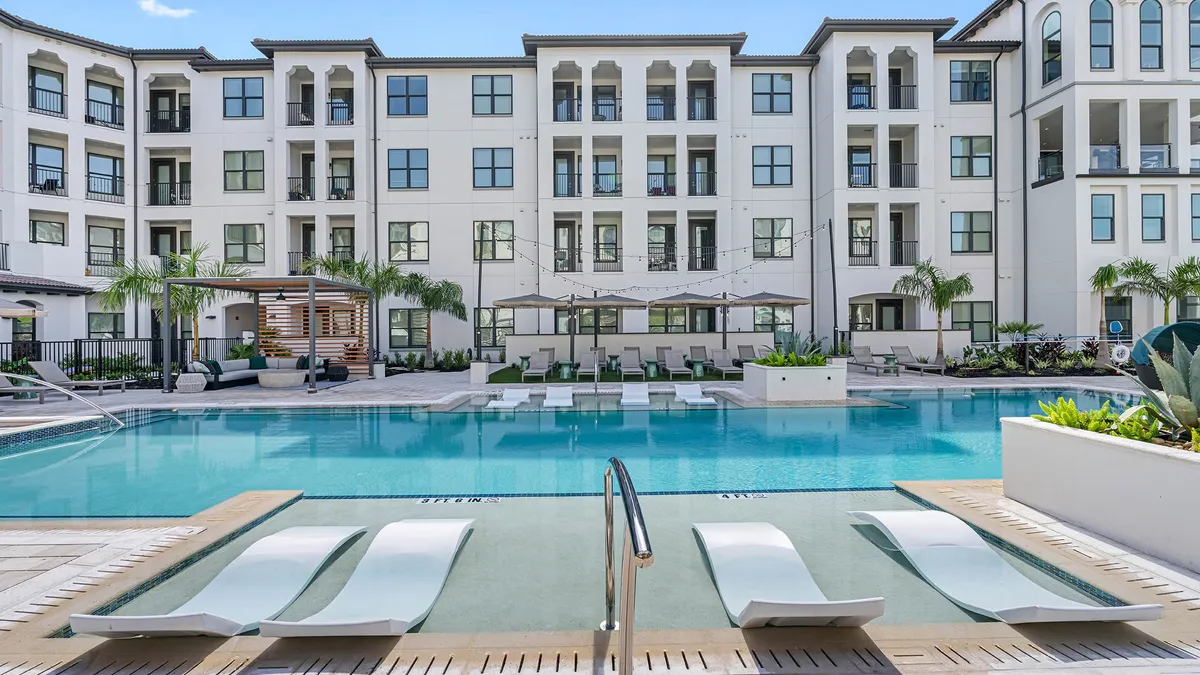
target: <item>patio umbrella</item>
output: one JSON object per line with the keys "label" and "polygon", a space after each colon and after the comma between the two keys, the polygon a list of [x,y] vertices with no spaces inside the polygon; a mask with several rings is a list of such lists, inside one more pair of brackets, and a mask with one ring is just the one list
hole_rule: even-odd
{"label": "patio umbrella", "polygon": [[[591,298],[580,298],[575,300],[575,305],[579,307],[602,308],[622,308],[645,309],[647,303],[643,300],[610,294]],[[594,348],[598,347],[599,317],[597,316],[593,322]]]}
{"label": "patio umbrella", "polygon": [[41,318],[47,315],[46,311],[15,302],[0,299],[0,318]]}
{"label": "patio umbrella", "polygon": [[725,306],[729,304],[729,301],[723,298],[718,298],[690,293],[683,293],[665,298],[651,300],[647,305],[651,307],[692,307],[699,306],[706,307]]}
{"label": "patio umbrella", "polygon": [[[568,300],[549,297],[537,294],[529,294],[495,301],[491,304],[495,307],[506,308],[562,309],[566,308],[570,310],[570,304]],[[574,360],[574,332],[573,327],[568,327],[571,334],[571,346],[570,359]],[[567,323],[571,326],[570,318]],[[569,311],[569,317],[573,312]]]}

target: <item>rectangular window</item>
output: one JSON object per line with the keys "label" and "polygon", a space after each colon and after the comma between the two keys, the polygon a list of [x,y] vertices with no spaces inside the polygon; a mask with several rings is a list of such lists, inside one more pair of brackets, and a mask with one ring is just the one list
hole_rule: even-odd
{"label": "rectangular window", "polygon": [[87,158],[87,191],[90,198],[98,198],[103,200],[114,201],[113,197],[123,197],[124,192],[123,171],[123,160],[120,158],[88,153]]}
{"label": "rectangular window", "polygon": [[850,313],[850,329],[853,331],[869,331],[874,329],[873,314],[874,305],[870,303],[863,303],[849,305]]}
{"label": "rectangular window", "polygon": [[124,229],[99,226],[88,226],[88,266],[111,266],[124,260]]}
{"label": "rectangular window", "polygon": [[753,74],[752,79],[753,103],[753,112],[757,114],[763,113],[792,114],[792,74]]}
{"label": "rectangular window", "polygon": [[[1109,194],[1094,194],[1091,198],[1091,237],[1093,241],[1113,241],[1115,237],[1115,195]],[[1192,228],[1195,232],[1195,224]]]}
{"label": "rectangular window", "polygon": [[125,317],[123,313],[100,313],[88,312],[88,339],[121,339],[125,337],[124,322]]}
{"label": "rectangular window", "polygon": [[992,214],[988,212],[953,212],[951,216],[952,226],[951,253],[990,253],[992,249]]}
{"label": "rectangular window", "polygon": [[30,241],[33,243],[41,243],[57,245],[65,245],[66,224],[60,222],[40,220],[30,220]]}
{"label": "rectangular window", "polygon": [[427,76],[388,76],[387,81],[387,115],[392,116],[422,116],[427,114]]}
{"label": "rectangular window", "polygon": [[421,189],[428,188],[428,149],[389,149],[388,154],[388,189]]}
{"label": "rectangular window", "polygon": [[757,186],[778,185],[792,185],[792,146],[753,146],[753,184]]}
{"label": "rectangular window", "polygon": [[1177,313],[1179,321],[1200,321],[1200,297],[1192,295],[1181,298],[1177,304]]}
{"label": "rectangular window", "polygon": [[233,263],[265,263],[264,225],[260,224],[226,224],[225,231],[224,257],[226,262]]}
{"label": "rectangular window", "polygon": [[427,222],[392,222],[388,224],[389,242],[389,261],[394,262],[404,262],[429,261],[429,235]]}
{"label": "rectangular window", "polygon": [[423,309],[391,309],[389,315],[389,348],[394,349],[426,347],[428,340],[428,312]]}
{"label": "rectangular window", "polygon": [[754,332],[764,332],[773,334],[778,331],[793,331],[793,307],[754,307]]}
{"label": "rectangular window", "polygon": [[[1107,296],[1105,300],[1105,332],[1108,340],[1127,342],[1132,341],[1132,297],[1128,296],[1119,297]],[[1114,322],[1120,323],[1120,331],[1115,333],[1111,330]]]}
{"label": "rectangular window", "polygon": [[792,234],[792,218],[755,218],[753,222],[753,258],[791,258],[793,245]]}
{"label": "rectangular window", "polygon": [[226,151],[224,155],[224,191],[263,191],[265,186],[264,151]]}
{"label": "rectangular window", "polygon": [[1142,241],[1165,241],[1165,194],[1143,194],[1142,199]]}
{"label": "rectangular window", "polygon": [[474,260],[513,260],[514,256],[513,233],[513,221],[475,221],[474,226]]}
{"label": "rectangular window", "polygon": [[500,347],[504,345],[506,336],[514,333],[514,308],[481,308],[477,310],[476,321],[479,343],[483,347]]}
{"label": "rectangular window", "polygon": [[513,148],[477,148],[473,150],[474,188],[513,188]]}
{"label": "rectangular window", "polygon": [[992,333],[992,302],[954,302],[951,306],[951,329],[956,330],[970,330],[972,342],[991,342],[993,338]]}
{"label": "rectangular window", "polygon": [[[577,334],[618,334],[618,310],[611,308],[594,309],[590,308],[580,308],[576,310],[579,324]],[[568,310],[559,309],[555,311],[555,332],[559,334],[568,334],[570,331]],[[599,314],[599,325],[596,324],[597,310]],[[655,332],[652,328],[649,332]]]}
{"label": "rectangular window", "polygon": [[224,104],[224,118],[263,118],[263,78],[258,77],[250,78],[224,78],[223,82]]}
{"label": "rectangular window", "polygon": [[332,253],[338,258],[342,260],[354,260],[354,237],[355,231],[353,227],[331,227]]}
{"label": "rectangular window", "polygon": [[124,124],[123,93],[122,88],[109,84],[88,80],[86,84],[87,97],[85,121],[90,124],[103,125],[122,129]]}
{"label": "rectangular window", "polygon": [[512,75],[476,75],[472,77],[473,101],[473,115],[511,115],[513,110]]}
{"label": "rectangular window", "polygon": [[981,61],[950,61],[950,102],[986,102],[991,100],[991,62],[985,60]]}
{"label": "rectangular window", "polygon": [[1193,241],[1200,241],[1200,194],[1191,194],[1191,236]]}
{"label": "rectangular window", "polygon": [[649,333],[682,333],[687,332],[687,307],[653,307],[648,310],[649,322]]}
{"label": "rectangular window", "polygon": [[63,82],[64,78],[63,74],[30,66],[29,71],[29,109],[40,112],[58,116],[66,116],[64,89]]}
{"label": "rectangular window", "polygon": [[951,174],[953,178],[972,177],[990,177],[992,173],[992,138],[988,136],[956,136],[951,138]]}

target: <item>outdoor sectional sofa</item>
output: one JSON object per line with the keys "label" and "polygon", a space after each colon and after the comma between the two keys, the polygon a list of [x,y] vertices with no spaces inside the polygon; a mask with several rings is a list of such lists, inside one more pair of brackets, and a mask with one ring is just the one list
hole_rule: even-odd
{"label": "outdoor sectional sofa", "polygon": [[[235,360],[216,361],[221,370],[220,374],[213,373],[203,361],[193,361],[188,368],[190,372],[203,374],[208,383],[207,389],[217,389],[248,384],[257,384],[258,380],[257,376],[264,368],[251,368],[251,359],[239,359]],[[307,367],[299,368],[301,357],[289,357],[281,358],[265,357],[265,370],[302,370],[307,372]],[[326,360],[318,357],[316,370],[317,380],[323,380],[326,376]]]}

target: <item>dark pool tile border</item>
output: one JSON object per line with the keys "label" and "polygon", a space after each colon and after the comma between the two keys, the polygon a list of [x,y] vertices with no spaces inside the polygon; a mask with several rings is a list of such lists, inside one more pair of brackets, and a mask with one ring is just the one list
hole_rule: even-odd
{"label": "dark pool tile border", "polygon": [[89,419],[55,424],[37,429],[17,431],[0,436],[0,457],[6,456],[35,449],[27,446],[51,439],[62,440],[67,440],[71,437],[86,434],[93,434],[99,430],[100,426],[97,420]]}
{"label": "dark pool tile border", "polygon": [[[394,494],[372,495],[303,495],[302,500],[376,500],[399,499],[450,499],[529,498],[601,497],[604,492],[565,492],[563,493],[504,493],[440,494]],[[868,487],[736,490],[659,491],[638,491],[638,496],[670,496],[693,495],[817,493],[832,492],[861,492],[894,491],[898,489],[893,486],[872,486]]]}

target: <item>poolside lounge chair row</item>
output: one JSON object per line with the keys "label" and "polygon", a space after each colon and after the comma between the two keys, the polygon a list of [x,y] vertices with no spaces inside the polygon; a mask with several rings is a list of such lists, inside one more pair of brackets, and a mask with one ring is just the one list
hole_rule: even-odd
{"label": "poolside lounge chair row", "polygon": [[848,365],[860,367],[869,371],[874,371],[877,376],[888,372],[899,376],[901,369],[916,370],[923,376],[926,372],[936,372],[940,375],[944,375],[945,366],[941,363],[922,363],[913,354],[909,347],[892,346],[892,354],[896,357],[894,363],[880,363],[876,362],[870,346],[852,346],[851,355]]}
{"label": "poolside lounge chair row", "polygon": [[[126,389],[126,383],[122,380],[73,380],[55,363],[48,361],[34,361],[29,364],[35,371],[40,379],[61,388],[73,391],[80,388],[93,388],[98,389],[98,394],[102,395],[106,387],[119,387],[123,393]],[[45,394],[56,392],[54,388],[43,386],[18,386],[5,376],[0,376],[0,394],[37,394],[39,403],[45,403]]]}
{"label": "poolside lounge chair row", "polygon": [[[520,388],[505,388],[500,399],[490,400],[485,407],[491,409],[515,409],[524,403],[528,405],[531,390]],[[717,403],[715,399],[704,396],[699,384],[674,384],[676,400],[685,402],[689,405],[713,405]],[[542,408],[569,408],[574,406],[572,386],[548,386]],[[647,383],[622,383],[622,393],[621,406],[650,405]]]}

